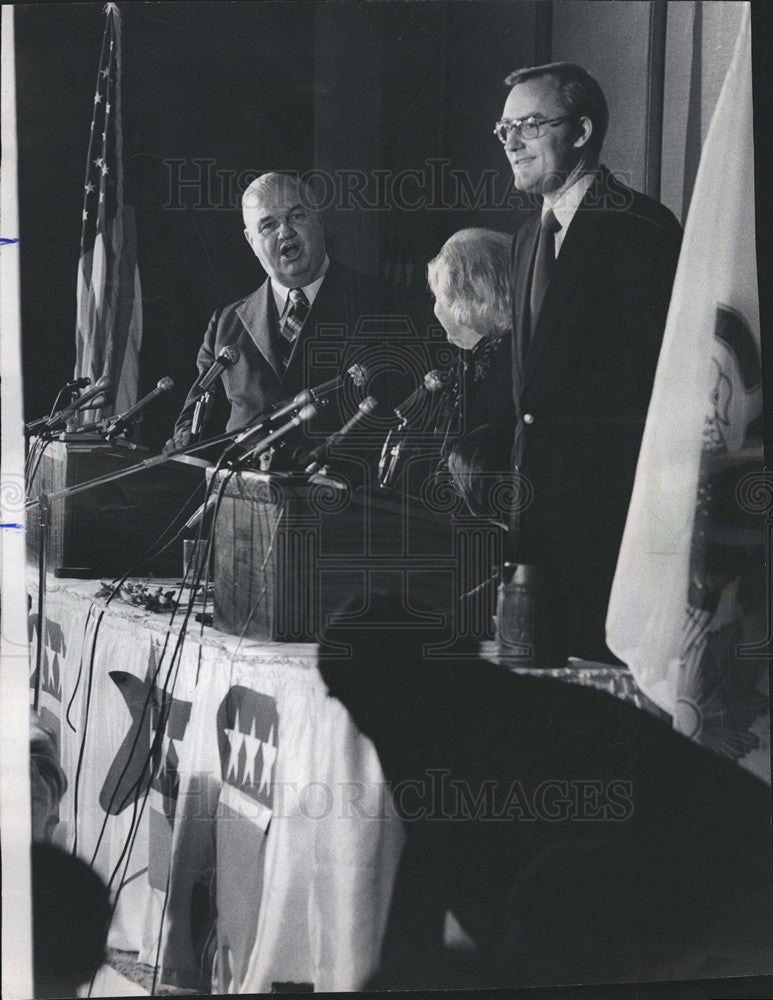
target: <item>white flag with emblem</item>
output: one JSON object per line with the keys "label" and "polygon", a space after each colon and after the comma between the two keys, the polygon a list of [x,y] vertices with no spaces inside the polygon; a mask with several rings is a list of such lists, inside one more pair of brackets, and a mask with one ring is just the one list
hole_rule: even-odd
{"label": "white flag with emblem", "polygon": [[730,757],[769,781],[769,729],[765,675],[766,600],[764,475],[762,471],[762,403],[759,310],[755,242],[750,11],[746,6],[732,59],[705,142],[689,213],[606,624],[608,646],[628,665],[643,692],[672,716],[674,727],[701,744]]}

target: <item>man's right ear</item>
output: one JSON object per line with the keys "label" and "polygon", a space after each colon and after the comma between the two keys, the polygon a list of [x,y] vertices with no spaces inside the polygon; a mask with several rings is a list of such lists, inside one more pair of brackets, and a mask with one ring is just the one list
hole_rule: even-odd
{"label": "man's right ear", "polygon": [[579,120],[579,133],[577,138],[574,143],[575,148],[581,148],[585,146],[590,139],[593,129],[593,124],[591,120],[588,116],[582,116]]}

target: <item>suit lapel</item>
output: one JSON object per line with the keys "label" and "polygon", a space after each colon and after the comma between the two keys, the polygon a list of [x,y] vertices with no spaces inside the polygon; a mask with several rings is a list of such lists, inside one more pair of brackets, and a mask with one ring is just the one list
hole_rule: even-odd
{"label": "suit lapel", "polygon": [[[570,224],[554,266],[543,304],[532,336],[523,371],[524,382],[530,378],[542,355],[561,330],[560,321],[564,310],[576,285],[592,258],[594,248],[601,238],[603,231],[603,213],[599,209],[598,193],[599,179],[589,189]],[[528,296],[528,280],[526,290]]]}
{"label": "suit lapel", "polygon": [[517,263],[514,292],[516,311],[516,329],[514,367],[521,383],[523,382],[524,370],[523,341],[529,333],[529,296],[531,275],[540,225],[540,215],[537,214],[525,224],[526,228],[522,241]]}
{"label": "suit lapel", "polygon": [[340,266],[331,261],[303,328],[302,335],[314,336],[317,324],[330,322],[333,317],[340,323],[345,313],[345,305],[344,296],[346,291]]}
{"label": "suit lapel", "polygon": [[336,314],[333,307],[339,307],[339,314],[343,314],[344,283],[340,266],[331,261],[327,273],[296,341],[286,369],[282,365],[279,350],[279,320],[270,282],[267,278],[263,284],[238,307],[236,314],[244,326],[260,353],[271,367],[282,384],[293,380],[297,366],[302,365],[305,352],[301,341],[314,336],[318,323],[327,321],[325,317]]}
{"label": "suit lapel", "polygon": [[271,326],[279,321],[276,315],[276,305],[271,292],[271,282],[267,279],[253,294],[246,298],[236,311],[237,315],[261,354],[281,380],[282,374],[282,367]]}

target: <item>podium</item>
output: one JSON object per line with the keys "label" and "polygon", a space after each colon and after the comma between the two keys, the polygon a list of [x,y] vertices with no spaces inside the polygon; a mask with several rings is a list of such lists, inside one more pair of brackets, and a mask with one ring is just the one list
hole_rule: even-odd
{"label": "podium", "polygon": [[[115,577],[128,569],[161,534],[199,486],[203,497],[204,472],[208,463],[196,458],[180,457],[169,462],[51,503],[48,548],[48,569],[60,577]],[[30,498],[60,490],[134,465],[143,458],[144,452],[79,435],[48,443],[29,491]],[[138,572],[163,577],[180,577],[182,570],[182,539],[178,541],[156,559],[141,567]],[[31,511],[27,523],[27,559],[36,563],[40,539],[40,530],[36,511]]]}
{"label": "podium", "polygon": [[278,642],[318,641],[330,615],[347,602],[354,602],[354,619],[367,611],[371,593],[387,590],[401,594],[404,607],[418,624],[437,632],[439,643],[450,643],[460,636],[491,638],[497,589],[489,581],[502,556],[503,532],[493,523],[461,514],[459,501],[447,492],[415,498],[371,489],[352,491],[345,482],[330,476],[243,471],[233,474],[220,471],[214,490],[226,480],[214,528],[214,628],[247,638]]}

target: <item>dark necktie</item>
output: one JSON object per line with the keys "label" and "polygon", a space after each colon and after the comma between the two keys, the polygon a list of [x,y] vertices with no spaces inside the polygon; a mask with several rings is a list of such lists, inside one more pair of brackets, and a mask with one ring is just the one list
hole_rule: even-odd
{"label": "dark necktie", "polygon": [[530,293],[530,335],[533,335],[543,302],[555,261],[555,234],[561,229],[561,225],[556,218],[552,210],[548,210],[542,218],[535,258]]}
{"label": "dark necktie", "polygon": [[309,312],[310,304],[302,288],[292,288],[287,295],[291,304],[281,328],[282,340],[280,347],[282,364],[286,367],[292,353],[294,344],[300,333],[304,322]]}

